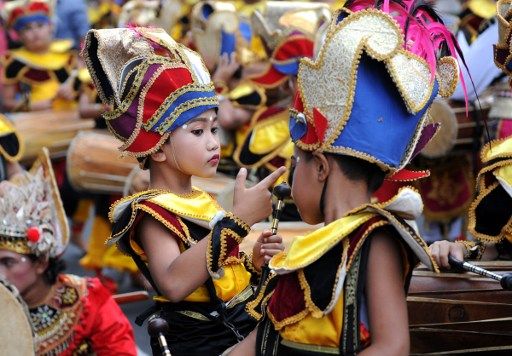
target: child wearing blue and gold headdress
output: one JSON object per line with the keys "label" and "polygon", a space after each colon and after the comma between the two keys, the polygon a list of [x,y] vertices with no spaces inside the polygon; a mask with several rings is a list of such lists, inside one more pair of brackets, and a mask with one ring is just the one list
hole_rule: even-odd
{"label": "child wearing blue and gold headdress", "polygon": [[407,287],[414,266],[420,261],[433,271],[438,269],[429,254],[427,246],[416,231],[414,220],[422,211],[421,196],[414,190],[405,186],[389,201],[379,204],[371,203],[371,194],[387,179],[410,179],[421,174],[404,168],[432,137],[438,126],[429,120],[429,108],[436,95],[450,96],[458,80],[458,61],[452,56],[439,57],[441,45],[447,43],[454,48],[451,38],[433,11],[424,5],[418,6],[412,1],[389,1],[379,2],[356,0],[334,15],[316,59],[302,59],[299,66],[298,88],[290,115],[290,135],[295,144],[292,196],[304,221],[311,224],[325,223],[324,227],[294,240],[288,250],[273,257],[268,265],[278,277],[269,280],[253,303],[248,304],[249,313],[262,319],[257,331],[237,347],[236,351],[254,352],[255,343],[257,355],[385,354],[409,355],[409,338],[406,297]]}
{"label": "child wearing blue and gold headdress", "polygon": [[[282,249],[282,239],[264,232],[254,247],[252,257],[239,252],[238,245],[248,233],[252,224],[268,216],[271,207],[270,194],[267,189],[285,171],[281,169],[250,190],[244,187],[246,171],[241,171],[236,183],[233,213],[224,211],[209,194],[191,185],[191,176],[211,177],[215,174],[220,156],[216,111],[218,102],[210,77],[200,57],[193,51],[177,43],[161,29],[133,28],[89,31],[84,50],[85,60],[103,103],[111,105],[113,110],[104,114],[109,130],[123,142],[122,151],[137,158],[142,166],[150,171],[150,189],[122,199],[113,205],[110,213],[113,229],[109,242],[114,243],[131,256],[158,294],[154,310],[169,322],[170,329],[165,335],[173,355],[192,355],[219,354],[242,339],[255,325],[255,321],[245,313],[245,303],[252,294],[251,277],[256,277],[264,261]],[[152,341],[152,348],[158,348],[156,339]]]}

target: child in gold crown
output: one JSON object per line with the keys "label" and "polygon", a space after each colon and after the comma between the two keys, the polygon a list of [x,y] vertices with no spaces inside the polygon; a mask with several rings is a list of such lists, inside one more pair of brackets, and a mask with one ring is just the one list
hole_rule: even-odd
{"label": "child in gold crown", "polygon": [[301,59],[298,74],[298,88],[293,106],[290,110],[290,135],[295,144],[292,195],[303,220],[311,224],[325,223],[323,227],[307,235],[295,238],[288,250],[273,257],[268,265],[277,276],[268,280],[255,301],[248,304],[248,313],[261,320],[257,329],[232,351],[231,355],[317,355],[328,354],[351,355],[408,355],[410,349],[406,297],[408,285],[414,266],[420,261],[432,270],[438,270],[416,228],[413,220],[421,214],[422,204],[420,195],[411,188],[404,187],[389,201],[379,204],[372,203],[371,196],[382,184],[384,179],[412,179],[422,174],[404,168],[429,140],[438,126],[428,121],[428,108],[438,93],[444,96],[450,96],[458,79],[458,65],[453,56],[439,57],[438,46],[443,42],[454,48],[451,37],[433,11],[424,5],[418,6],[412,1],[390,1],[378,2],[358,0],[348,2],[345,8],[334,15],[316,59]]}

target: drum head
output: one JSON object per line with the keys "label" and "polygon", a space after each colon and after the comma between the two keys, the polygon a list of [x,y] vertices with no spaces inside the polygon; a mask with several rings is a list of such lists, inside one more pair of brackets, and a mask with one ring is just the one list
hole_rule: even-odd
{"label": "drum head", "polygon": [[18,355],[22,356],[29,355],[35,355],[33,339],[33,335],[27,308],[19,295],[17,290],[8,283],[0,278],[0,313],[2,316],[0,319],[0,336],[1,354],[6,355]]}
{"label": "drum head", "polygon": [[429,143],[425,146],[421,152],[422,155],[428,158],[438,158],[444,156],[452,150],[456,142],[458,133],[458,125],[456,116],[447,102],[443,100],[435,100],[432,104],[429,112],[432,122],[439,122],[441,125],[438,131]]}

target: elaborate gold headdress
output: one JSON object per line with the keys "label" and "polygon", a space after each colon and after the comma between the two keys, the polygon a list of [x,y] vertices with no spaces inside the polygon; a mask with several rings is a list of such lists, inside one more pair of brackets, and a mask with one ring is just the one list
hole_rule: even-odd
{"label": "elaborate gold headdress", "polygon": [[456,56],[454,39],[435,13],[423,2],[386,0],[377,4],[370,0],[354,0],[346,4],[347,8],[335,15],[318,55],[315,60],[301,59],[298,77],[298,88],[291,113],[290,127],[291,137],[299,148],[309,151],[317,150],[356,157],[376,164],[390,175],[403,168],[424,146],[436,131],[436,125],[430,124],[428,118],[428,110],[437,93],[447,98],[452,94],[458,80],[458,64],[454,56],[446,56],[439,58],[442,52],[440,48],[445,44]]}
{"label": "elaborate gold headdress", "polygon": [[251,41],[251,32],[248,23],[239,16],[233,3],[221,1],[214,1],[208,0],[197,3],[193,8],[191,14],[191,29],[193,44],[204,60],[208,68],[211,69],[215,67],[221,55],[235,53],[242,64],[250,60],[248,53]]}
{"label": "elaborate gold headdress", "polygon": [[173,40],[164,30],[156,28],[129,28],[120,29],[90,30],[86,37],[83,55],[88,68],[102,101],[113,106],[113,110],[104,114],[109,130],[124,143],[120,150],[136,157],[146,157],[160,148],[173,130],[183,125],[201,113],[218,106],[218,100],[208,72],[198,54]]}
{"label": "elaborate gold headdress", "polygon": [[30,170],[14,177],[8,181],[0,182],[0,248],[24,254],[31,254],[44,257],[56,257],[62,254],[68,242],[69,234],[68,226],[64,210],[55,179],[49,157],[48,151],[45,147],[42,152]]}

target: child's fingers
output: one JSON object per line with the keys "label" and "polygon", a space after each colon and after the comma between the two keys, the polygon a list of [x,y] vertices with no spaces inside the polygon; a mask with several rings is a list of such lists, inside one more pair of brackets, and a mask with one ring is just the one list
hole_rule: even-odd
{"label": "child's fingers", "polygon": [[283,240],[281,236],[281,235],[278,234],[274,235],[270,234],[266,240],[267,243],[281,243]]}
{"label": "child's fingers", "polygon": [[272,234],[270,230],[263,230],[260,235],[257,241],[258,242],[262,244],[268,242],[268,238],[273,235]]}
{"label": "child's fingers", "polygon": [[268,189],[269,188],[275,183],[280,176],[286,172],[286,167],[282,166],[275,171],[270,174],[261,181],[259,182],[257,186],[260,186]]}
{"label": "child's fingers", "polygon": [[267,250],[268,249],[282,249],[284,247],[282,243],[263,243],[261,247],[261,249]]}
{"label": "child's fingers", "polygon": [[235,184],[235,195],[237,192],[242,193],[245,188],[245,184],[247,176],[247,169],[245,168],[241,168],[238,173],[236,177]]}

